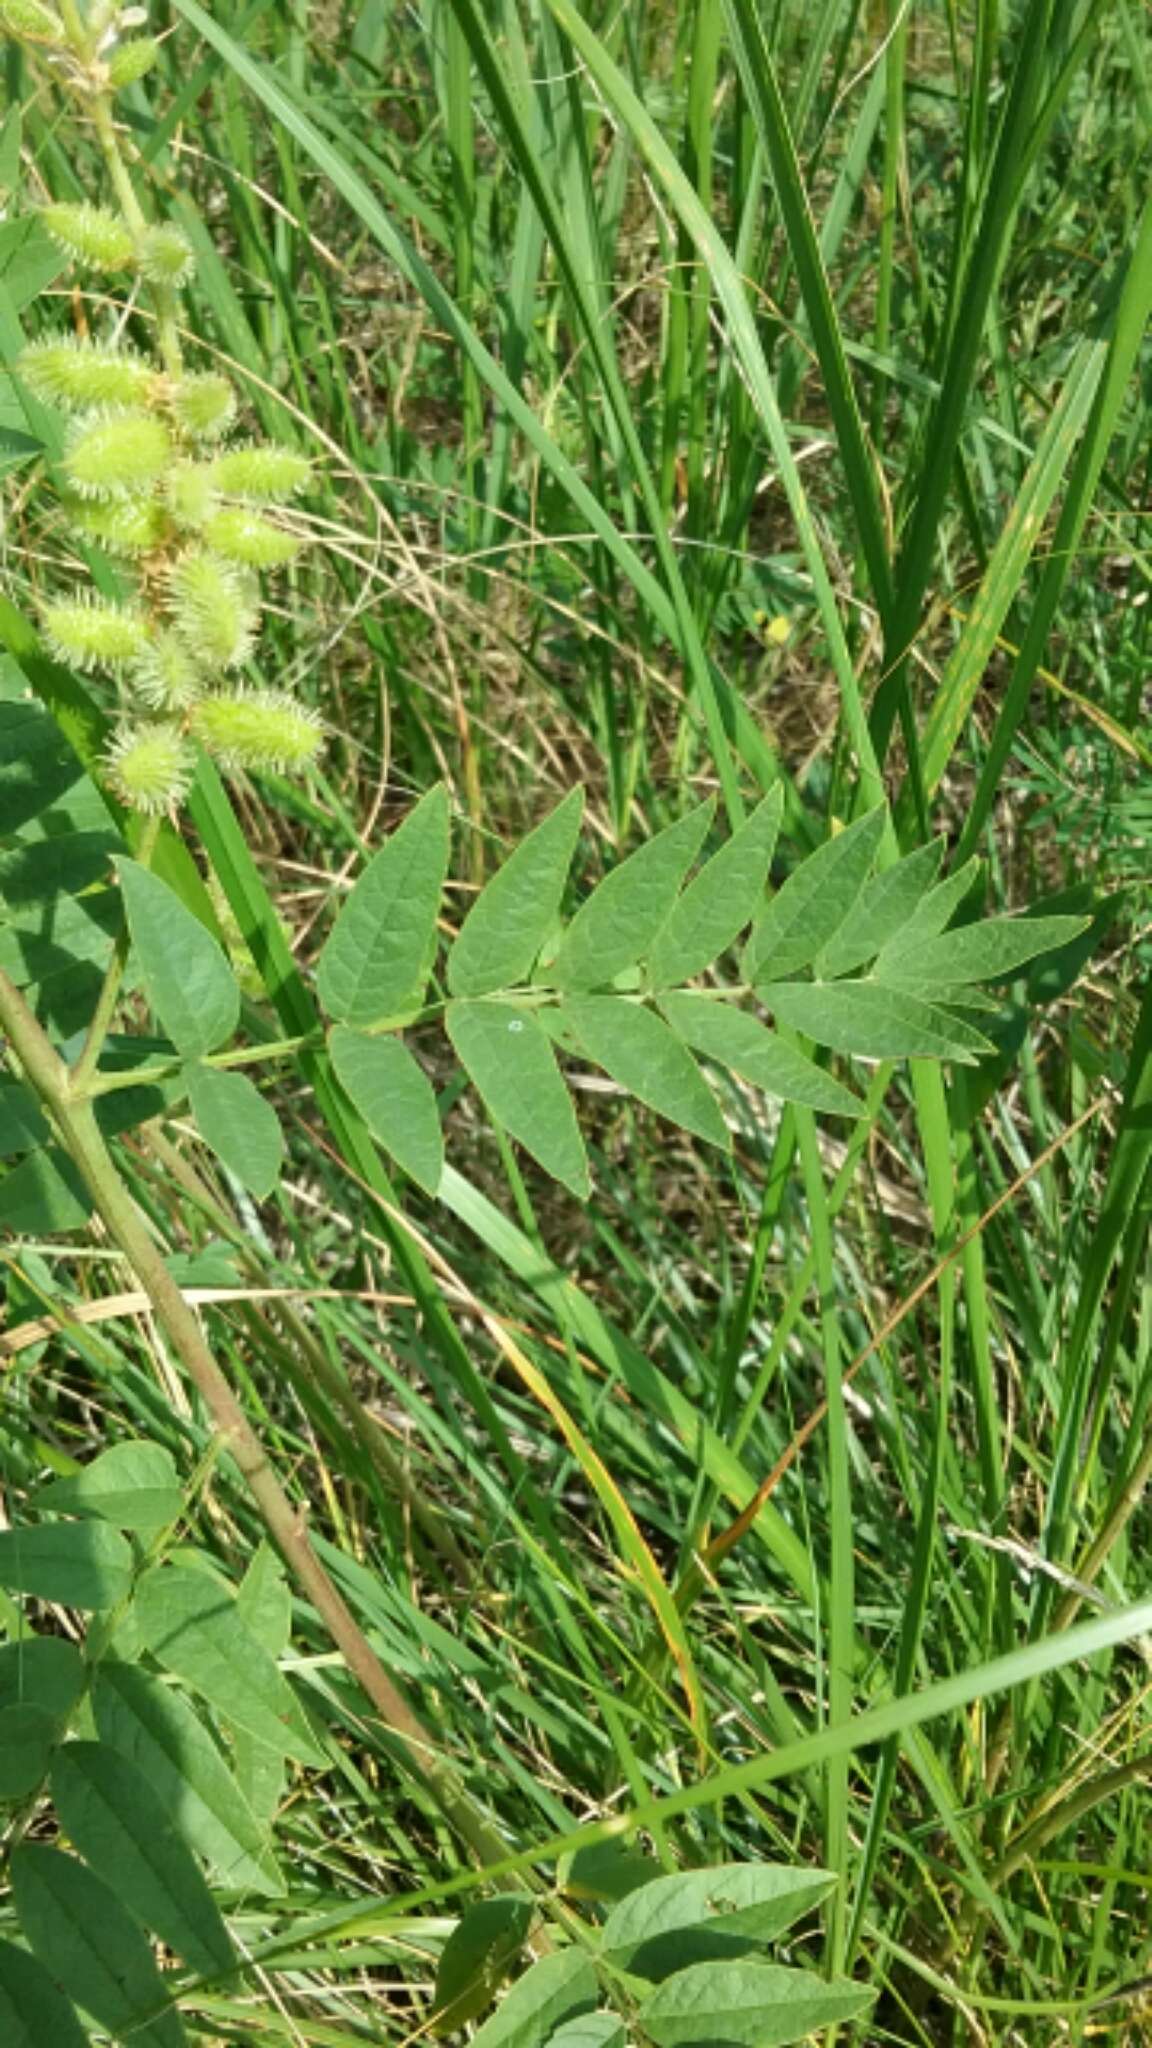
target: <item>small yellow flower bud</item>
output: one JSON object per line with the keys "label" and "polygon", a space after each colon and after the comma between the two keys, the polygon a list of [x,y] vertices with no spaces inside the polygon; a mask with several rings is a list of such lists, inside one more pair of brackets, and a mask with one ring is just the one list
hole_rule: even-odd
{"label": "small yellow flower bud", "polygon": [[164,723],[121,728],[110,742],[104,758],[105,771],[116,794],[128,807],[150,815],[160,815],[175,808],[186,797],[194,771],[194,756],[176,727]]}
{"label": "small yellow flower bud", "polygon": [[73,433],[63,466],[71,486],[82,496],[116,498],[147,490],[166,467],[172,449],[167,431],[161,420],[143,413],[123,412],[78,426]]}
{"label": "small yellow flower bud", "polygon": [[202,697],[191,713],[193,731],[207,749],[226,767],[286,773],[301,772],[313,763],[323,743],[323,727],[319,716],[286,693],[272,690],[255,690]]}
{"label": "small yellow flower bud", "polygon": [[132,236],[123,220],[111,211],[84,204],[57,202],[40,209],[40,217],[48,233],[75,260],[95,269],[112,271],[125,268],[135,262],[135,249]]}
{"label": "small yellow flower bud", "polygon": [[133,607],[118,605],[88,594],[76,599],[51,601],[42,607],[41,617],[45,635],[55,656],[76,669],[120,668],[140,658],[147,648],[149,636],[145,617]]}

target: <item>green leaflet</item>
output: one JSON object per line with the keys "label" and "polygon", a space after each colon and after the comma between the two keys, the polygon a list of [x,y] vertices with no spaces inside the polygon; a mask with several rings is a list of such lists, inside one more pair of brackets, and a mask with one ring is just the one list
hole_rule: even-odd
{"label": "green leaflet", "polygon": [[652,987],[667,988],[689,980],[713,963],[756,916],[762,904],[783,811],[783,789],[778,785],[707,863],[679,897],[657,935],[647,960],[647,977]]}
{"label": "green leaflet", "polygon": [[690,1054],[668,1026],[654,1011],[620,996],[572,996],[563,1003],[560,1014],[565,1025],[570,1027],[585,1053],[623,1087],[662,1116],[725,1150],[730,1149],[730,1136],[715,1099]]}
{"label": "green leaflet", "polygon": [[128,2036],[142,2048],[184,2048],[186,2037],[178,2013],[168,2004],[169,1990],[155,1963],[149,1940],[124,1909],[114,1889],[74,1857],[51,1847],[25,1844],[15,1850],[10,1864],[14,1900],[21,1928],[35,1954],[55,1978],[98,2023],[116,2037]]}
{"label": "green leaflet", "polygon": [[118,1899],[144,1925],[201,1974],[214,1975],[232,1969],[237,1957],[206,1881],[163,1802],[136,1766],[106,1743],[73,1740],[59,1749],[52,1769],[51,1791],[62,1826],[89,1866],[114,1879]]}
{"label": "green leaflet", "polygon": [[302,1722],[294,1694],[273,1659],[245,1623],[231,1588],[199,1569],[163,1565],[146,1572],[138,1587],[133,1609],[148,1648],[165,1668],[179,1677],[228,1720],[274,1749],[313,1765],[326,1762]]}
{"label": "green leaflet", "polygon": [[540,2048],[560,2022],[596,2006],[598,1988],[596,1974],[582,1948],[571,1947],[540,1958],[515,1982],[493,2014],[473,2037],[471,2048]]}
{"label": "green leaflet", "polygon": [[194,1059],[210,1052],[233,1035],[240,1017],[240,992],[233,971],[221,947],[166,883],[131,859],[117,861],[130,933],[145,991],[160,1024],[180,1054]]}
{"label": "green leaflet", "polygon": [[681,884],[705,837],[715,807],[709,799],[637,850],[602,881],[572,919],[546,978],[563,989],[582,990],[603,986],[641,959],[670,913]]}
{"label": "green leaflet", "polygon": [[61,1638],[48,1636],[33,1636],[0,1646],[0,1709],[18,1703],[34,1705],[63,1724],[71,1713],[83,1692],[86,1679],[86,1668],[77,1647]]}
{"label": "green leaflet", "polygon": [[0,1706],[0,1802],[24,1800],[36,1789],[46,1774],[53,1749],[61,1734],[59,1722],[40,1707],[31,1705]]}
{"label": "green leaflet", "polygon": [[886,944],[885,950],[893,955],[905,951],[913,952],[925,942],[943,932],[956,910],[974,887],[982,865],[978,858],[973,858],[929,890],[901,927]]}
{"label": "green leaflet", "polygon": [[25,844],[0,855],[0,899],[13,913],[75,895],[106,876],[113,854],[122,850],[122,841],[111,831],[92,829],[69,832]]}
{"label": "green leaflet", "polygon": [[78,756],[61,733],[54,719],[37,705],[22,701],[0,703],[0,810],[6,834],[43,815],[83,773]]}
{"label": "green leaflet", "polygon": [[849,916],[815,959],[815,971],[819,979],[835,979],[869,960],[914,917],[939,868],[944,848],[944,840],[936,840],[908,855],[866,882]]}
{"label": "green leaflet", "polygon": [[881,805],[822,845],[789,876],[754,927],[745,955],[745,973],[749,981],[791,974],[810,964],[840,929],[859,897],[885,828],[886,810]]}
{"label": "green leaflet", "polygon": [[432,961],[441,894],[449,859],[449,813],[446,789],[437,784],[420,801],[363,871],[338,915],[320,955],[317,968],[317,988],[322,1003],[334,1020],[353,1025],[372,1025],[420,1004]]}
{"label": "green leaflet", "polygon": [[338,1024],[329,1032],[328,1047],[337,1078],[372,1133],[387,1152],[427,1193],[435,1195],[443,1169],[443,1144],[436,1096],[422,1068],[399,1038],[391,1035],[370,1037]]}
{"label": "green leaflet", "polygon": [[452,996],[475,997],[516,985],[527,977],[557,918],[583,812],[584,790],[578,786],[518,846],[484,888],[465,919],[447,960],[447,981]]}
{"label": "green leaflet", "polygon": [[6,1941],[0,1941],[0,2037],[8,2048],[89,2048],[88,2038],[73,2009],[55,1983],[51,1974],[34,1956]]}
{"label": "green leaflet", "polygon": [[869,981],[769,984],[756,992],[781,1022],[834,1050],[869,1059],[910,1058],[953,1059],[970,1064],[993,1050],[988,1040],[971,1025],[910,992],[897,991]]}
{"label": "green leaflet", "polygon": [[92,1515],[125,1530],[155,1531],[176,1521],[183,1511],[184,1501],[172,1455],[161,1445],[142,1440],[113,1444],[75,1474],[49,1481],[36,1492],[34,1503],[37,1510]]}
{"label": "green leaflet", "polygon": [[85,1227],[93,1206],[79,1174],[66,1154],[56,1146],[47,1146],[26,1156],[0,1180],[0,1228],[27,1237],[67,1233]]}
{"label": "green leaflet", "polygon": [[549,2037],[549,2048],[624,2048],[626,2033],[624,2022],[614,2012],[598,2010],[580,2015],[568,2020]]}
{"label": "green leaflet", "polygon": [[962,984],[1005,978],[1031,959],[1069,943],[1087,928],[1090,918],[1057,916],[1044,918],[1000,917],[964,926],[894,955],[881,955],[875,970],[879,980],[928,991],[940,984]]}
{"label": "green leaflet", "polygon": [[456,1053],[493,1117],[551,1174],[583,1201],[591,1193],[588,1163],[571,1099],[536,1011],[501,1002],[481,1000],[449,1003],[445,1024]]}
{"label": "green leaflet", "polygon": [[834,1872],[781,1865],[732,1862],[657,1878],[623,1899],[608,1916],[602,1931],[602,1951],[629,1972],[658,1980],[694,1959],[690,1935],[703,1931],[717,1940],[718,1950],[739,1938],[743,1946],[770,1943],[826,1896],[837,1880]]}
{"label": "green leaflet", "polygon": [[113,1606],[126,1596],[132,1584],[133,1556],[126,1539],[116,1530],[96,1522],[63,1522],[22,1526],[0,1532],[0,1585],[11,1591],[89,1611]]}
{"label": "green leaflet", "polygon": [[811,1972],[758,1962],[731,1961],[697,1963],[666,1979],[641,2006],[638,2016],[641,2029],[663,2048],[704,2048],[704,2044],[722,2042],[735,2048],[770,2048],[801,2040],[820,2028],[855,2017],[869,2008],[875,1993],[848,1980],[828,1980]]}
{"label": "green leaflet", "polygon": [[284,1140],[277,1114],[248,1077],[240,1073],[192,1063],[185,1070],[190,1105],[200,1136],[225,1166],[258,1201],[268,1197],[278,1181],[284,1156]]}
{"label": "green leaflet", "polygon": [[99,1737],[137,1764],[176,1821],[184,1838],[212,1865],[221,1884],[270,1896],[282,1892],[283,1886],[268,1837],[204,1725],[181,1692],[137,1666],[105,1658],[97,1668],[91,1692],[94,1716]]}
{"label": "green leaflet", "polygon": [[[237,1589],[237,1606],[247,1627],[270,1655],[277,1660],[288,1650],[291,1634],[292,1594],[279,1557],[267,1539],[262,1539]],[[270,1824],[276,1816],[283,1796],[286,1773],[284,1757],[257,1740],[245,1729],[231,1728],[231,1751],[237,1778],[251,1808],[263,1824]]]}
{"label": "green leaflet", "polygon": [[0,1159],[44,1146],[49,1137],[49,1126],[32,1091],[24,1083],[0,1077]]}
{"label": "green leaflet", "polygon": [[725,1066],[768,1095],[832,1114],[859,1117],[864,1106],[850,1091],[747,1012],[707,996],[673,992],[660,999],[660,1007],[675,1034],[695,1050]]}

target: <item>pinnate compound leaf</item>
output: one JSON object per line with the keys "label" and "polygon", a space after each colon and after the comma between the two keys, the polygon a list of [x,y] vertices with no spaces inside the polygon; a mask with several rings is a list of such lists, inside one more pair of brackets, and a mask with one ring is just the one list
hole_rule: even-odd
{"label": "pinnate compound leaf", "polygon": [[567,1948],[536,1960],[509,1990],[499,2006],[472,2038],[471,2048],[540,2048],[557,2026],[574,2015],[594,2009],[599,1992],[595,1972],[583,1949]]}
{"label": "pinnate compound leaf", "polygon": [[830,2024],[851,2020],[868,2009],[875,1993],[848,1980],[828,1980],[811,1972],[758,1962],[716,1961],[695,1964],[666,1979],[641,2006],[638,2016],[640,2028],[662,2048],[710,2048],[718,2042],[734,2048],[772,2048],[797,2041]]}
{"label": "pinnate compound leaf", "polygon": [[329,1033],[328,1047],[337,1078],[375,1138],[405,1172],[430,1194],[435,1194],[443,1171],[443,1144],[438,1107],[432,1086],[415,1058],[395,1035],[367,1036],[338,1023]]}
{"label": "pinnate compound leaf", "polygon": [[940,866],[944,848],[943,839],[919,848],[866,882],[850,914],[814,961],[817,979],[834,979],[873,959],[912,917],[930,889]]}
{"label": "pinnate compound leaf", "polygon": [[715,1098],[690,1054],[662,1018],[646,1007],[619,996],[572,996],[561,1007],[561,1017],[588,1057],[623,1088],[662,1116],[725,1150],[730,1148],[730,1137]]}
{"label": "pinnate compound leaf", "polygon": [[491,2002],[499,1985],[525,1943],[535,1914],[531,1899],[522,1894],[505,1894],[480,1900],[466,1910],[441,1952],[435,1978],[434,2003],[437,2014],[433,2029],[437,2033],[455,2032]]}
{"label": "pinnate compound leaf", "polygon": [[372,1025],[420,1004],[433,958],[440,901],[449,859],[450,830],[448,800],[443,784],[430,789],[368,863],[339,912],[317,962],[317,990],[331,1018],[355,1026]]}
{"label": "pinnate compound leaf", "polygon": [[603,880],[572,919],[547,978],[563,989],[582,990],[604,986],[642,958],[670,913],[684,877],[700,849],[714,812],[711,798],[638,849]]}
{"label": "pinnate compound leaf", "polygon": [[913,1058],[952,1059],[970,1065],[993,1050],[989,1041],[971,1025],[942,1008],[911,993],[885,987],[873,981],[772,984],[757,990],[759,997],[783,1024],[834,1050],[867,1059]]}
{"label": "pinnate compound leaf", "polygon": [[26,1156],[0,1180],[0,1228],[24,1237],[70,1233],[86,1226],[93,1206],[80,1175],[67,1155],[59,1147],[47,1146]]}
{"label": "pinnate compound leaf", "polygon": [[266,1832],[225,1763],[213,1739],[181,1692],[137,1666],[106,1658],[97,1667],[91,1696],[99,1737],[137,1765],[176,1822],[184,1839],[210,1864],[222,1885],[276,1896],[285,1889]]}
{"label": "pinnate compound leaf", "polygon": [[1005,978],[1036,957],[1071,942],[1088,926],[1088,918],[1062,916],[1042,918],[1007,916],[974,923],[942,934],[892,958],[882,954],[875,970],[879,980],[915,987],[922,992],[935,991],[940,984],[961,984]]}
{"label": "pinnate compound leaf", "polygon": [[233,971],[219,944],[168,885],[135,861],[123,857],[117,862],[129,929],[143,985],[150,1004],[165,1033],[180,1054],[193,1059],[208,1054],[234,1034],[240,1015],[240,991]]}
{"label": "pinnate compound leaf", "polygon": [[0,2038],[7,2048],[89,2048],[89,2039],[74,2010],[49,1973],[37,1958],[7,1941],[0,1941]]}
{"label": "pinnate compound leaf", "polygon": [[134,1557],[125,1538],[116,1530],[101,1523],[77,1521],[20,1526],[0,1533],[0,1587],[89,1612],[117,1604],[131,1589]]}
{"label": "pinnate compound leaf", "polygon": [[819,1869],[756,1863],[731,1863],[659,1877],[622,1900],[609,1915],[602,1930],[602,1951],[616,1963],[633,1973],[659,1980],[694,1958],[691,1936],[705,1934],[716,1941],[715,1953],[723,1955],[726,1942],[730,1952],[738,1938],[742,1947],[770,1943],[824,1898],[837,1881],[833,1873]]}
{"label": "pinnate compound leaf", "polygon": [[160,1798],[134,1764],[101,1742],[75,1741],[58,1750],[52,1770],[51,1791],[64,1830],[90,1867],[113,1878],[120,1902],[189,1965],[205,1976],[228,1972],[236,1962],[232,1944],[205,1878]]}
{"label": "pinnate compound leaf", "polygon": [[303,1726],[294,1694],[272,1658],[246,1624],[232,1591],[214,1576],[192,1567],[162,1566],[144,1574],[133,1607],[146,1645],[159,1662],[198,1693],[228,1721],[245,1729],[269,1747],[306,1763],[322,1765],[327,1761]]}
{"label": "pinnate compound leaf", "polygon": [[168,2004],[169,1990],[156,1965],[148,1938],[126,1912],[112,1886],[117,1874],[110,1871],[108,1884],[73,1856],[43,1845],[23,1845],[13,1852],[10,1869],[15,1905],[22,1930],[36,1956],[87,2013],[116,2038],[129,2036],[135,2048],[184,2048],[186,2037],[178,2012]]}
{"label": "pinnate compound leaf", "polygon": [[550,1043],[536,1012],[503,1002],[480,1000],[449,1003],[445,1025],[456,1053],[492,1116],[553,1176],[584,1201],[591,1191],[588,1164],[573,1106]]}
{"label": "pinnate compound leaf", "polygon": [[660,1007],[675,1034],[696,1051],[725,1066],[768,1095],[831,1114],[858,1117],[864,1106],[849,1090],[748,1013],[706,996],[675,992],[661,998]]}
{"label": "pinnate compound leaf", "polygon": [[784,791],[777,785],[704,867],[679,897],[655,939],[647,961],[648,980],[656,988],[668,988],[692,979],[715,961],[757,915],[762,905],[782,816]]}
{"label": "pinnate compound leaf", "polygon": [[810,964],[850,916],[862,890],[885,827],[886,811],[882,805],[823,844],[789,876],[756,924],[745,954],[748,980],[789,975]]}
{"label": "pinnate compound leaf", "polygon": [[193,1063],[185,1070],[190,1106],[200,1137],[226,1168],[258,1201],[266,1198],[278,1182],[284,1155],[284,1141],[278,1116],[251,1080],[244,1074]]}
{"label": "pinnate compound leaf", "polygon": [[448,989],[454,997],[476,997],[511,987],[526,979],[557,918],[583,812],[584,790],[578,786],[524,839],[487,884],[465,918],[447,961]]}
{"label": "pinnate compound leaf", "polygon": [[50,1481],[36,1492],[35,1507],[56,1512],[91,1515],[126,1530],[154,1531],[176,1521],[184,1508],[183,1496],[172,1455],[161,1445],[141,1440],[114,1444],[74,1474]]}

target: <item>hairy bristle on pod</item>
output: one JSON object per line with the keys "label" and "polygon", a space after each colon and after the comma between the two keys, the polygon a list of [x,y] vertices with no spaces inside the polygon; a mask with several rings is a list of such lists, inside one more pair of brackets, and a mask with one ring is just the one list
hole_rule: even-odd
{"label": "hairy bristle on pod", "polygon": [[37,0],[0,0],[0,30],[15,38],[58,44],[64,41],[63,25],[54,10]]}
{"label": "hairy bristle on pod", "polygon": [[174,631],[164,631],[154,637],[142,657],[133,667],[132,679],[135,690],[142,700],[154,709],[165,711],[183,711],[196,701],[204,687],[203,676],[192,654]]}
{"label": "hairy bristle on pod", "polygon": [[36,342],[25,348],[17,360],[17,370],[38,398],[74,411],[103,407],[135,407],[145,401],[157,374],[150,363],[132,352],[70,337]]}
{"label": "hairy bristle on pod", "polygon": [[213,470],[209,465],[190,462],[174,464],[164,478],[165,497],[173,519],[182,527],[196,529],[203,526],[218,504]]}
{"label": "hairy bristle on pod", "polygon": [[173,413],[183,431],[194,439],[212,439],[227,428],[235,414],[236,402],[234,389],[225,377],[212,371],[183,377],[172,387],[171,400]]}
{"label": "hairy bristle on pod", "polygon": [[192,728],[207,750],[226,767],[299,774],[313,763],[323,743],[323,725],[318,715],[282,691],[257,690],[205,696],[192,710]]}
{"label": "hairy bristle on pod", "polygon": [[77,426],[70,440],[63,467],[72,488],[82,496],[116,498],[147,490],[161,473],[170,459],[171,441],[162,420],[140,412],[122,412]]}
{"label": "hairy bristle on pod", "polygon": [[294,559],[302,545],[301,541],[252,511],[236,508],[225,508],[215,512],[204,524],[204,538],[213,549],[225,558],[262,570],[270,570],[284,565]]}
{"label": "hairy bristle on pod", "polygon": [[252,649],[259,613],[249,590],[236,568],[208,552],[194,551],[182,557],[173,568],[170,585],[173,626],[194,656],[208,668],[230,668],[244,661]]}
{"label": "hairy bristle on pod", "polygon": [[40,209],[40,218],[48,233],[73,259],[92,268],[113,271],[127,267],[135,261],[135,247],[132,236],[125,222],[113,212],[84,203],[54,202]]}
{"label": "hairy bristle on pod", "polygon": [[105,772],[116,794],[128,807],[154,816],[174,809],[188,793],[195,767],[193,752],[176,727],[168,724],[146,724],[135,727],[121,727],[111,739],[104,757]]}
{"label": "hairy bristle on pod", "polygon": [[159,52],[159,45],[153,37],[132,38],[115,46],[107,60],[108,81],[114,90],[123,90],[146,75],[155,65]]}
{"label": "hairy bristle on pod", "polygon": [[217,481],[220,489],[228,494],[261,502],[278,502],[290,498],[307,485],[312,468],[307,459],[290,449],[273,444],[250,444],[225,451],[217,460]]}
{"label": "hairy bristle on pod", "polygon": [[162,509],[154,499],[139,497],[110,500],[76,500],[65,502],[68,514],[84,532],[111,552],[131,557],[149,553],[160,545],[165,536],[165,523]]}
{"label": "hairy bristle on pod", "polygon": [[142,613],[132,607],[117,605],[95,596],[49,602],[41,610],[42,625],[53,654],[77,669],[120,668],[140,658],[147,648],[149,637],[148,625]]}
{"label": "hairy bristle on pod", "polygon": [[189,280],[195,270],[195,258],[190,244],[181,230],[168,223],[147,228],[140,245],[139,260],[142,273],[150,282],[178,288]]}

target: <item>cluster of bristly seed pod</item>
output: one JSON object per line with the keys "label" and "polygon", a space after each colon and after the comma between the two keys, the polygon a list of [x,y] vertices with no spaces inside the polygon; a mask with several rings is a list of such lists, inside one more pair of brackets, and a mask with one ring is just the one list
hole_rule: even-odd
{"label": "cluster of bristly seed pod", "polygon": [[[44,634],[54,654],[75,668],[103,673],[118,685],[117,726],[105,758],[108,777],[122,801],[141,812],[164,813],[183,801],[194,770],[197,741],[226,768],[300,771],[315,759],[323,737],[319,717],[284,691],[247,685],[238,678],[254,654],[261,613],[260,578],[292,562],[302,543],[277,512],[309,482],[310,463],[287,445],[231,442],[237,400],[229,379],[214,371],[187,373],[178,360],[163,363],[117,340],[86,337],[43,338],[23,350],[15,369],[36,397],[69,416],[62,472],[70,526],[118,560],[127,595],[114,601],[88,586],[46,600],[40,608]],[[91,204],[52,203],[40,208],[41,224],[76,265],[90,274],[139,278],[168,295],[192,274],[194,252],[175,225],[143,223]],[[0,26],[28,41],[66,45],[65,27],[45,0],[0,0]],[[114,44],[96,66],[103,91],[134,81],[152,61],[156,47],[146,40]]]}

